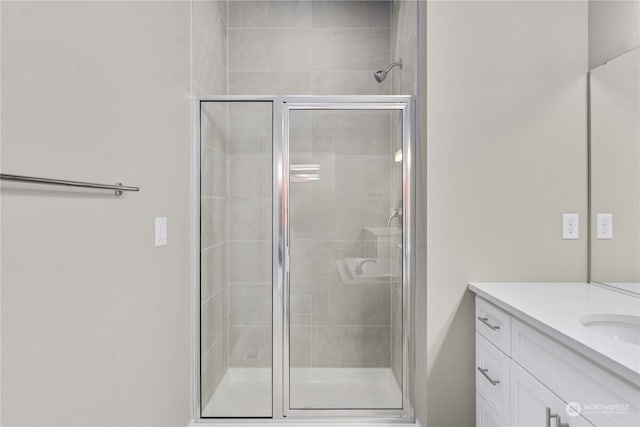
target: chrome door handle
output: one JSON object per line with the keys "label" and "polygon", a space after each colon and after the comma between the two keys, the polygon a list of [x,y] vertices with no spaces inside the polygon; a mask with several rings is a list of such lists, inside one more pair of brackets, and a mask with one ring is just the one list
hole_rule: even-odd
{"label": "chrome door handle", "polygon": [[495,386],[501,382],[499,380],[495,380],[488,375],[488,369],[480,368],[482,367],[477,367],[478,371],[494,386]]}
{"label": "chrome door handle", "polygon": [[500,328],[500,326],[496,325],[491,325],[489,322],[487,317],[482,317],[478,316],[477,319],[488,327],[493,331],[499,330]]}
{"label": "chrome door handle", "polygon": [[551,427],[551,419],[554,418],[556,419],[556,427],[570,427],[568,423],[563,423],[559,414],[551,414],[551,409],[548,407],[546,407],[546,427]]}

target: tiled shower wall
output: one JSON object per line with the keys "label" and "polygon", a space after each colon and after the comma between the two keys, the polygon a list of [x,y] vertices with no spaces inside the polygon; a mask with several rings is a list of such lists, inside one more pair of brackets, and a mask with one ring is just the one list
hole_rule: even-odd
{"label": "tiled shower wall", "polygon": [[[361,1],[194,1],[193,6],[193,93],[199,96],[233,94],[374,94],[413,93],[415,53],[415,1]],[[203,226],[202,273],[202,336],[203,400],[208,398],[229,366],[269,367],[271,363],[270,249],[271,115],[262,105],[209,103],[203,116],[203,183],[211,179],[211,195],[203,192],[202,205]],[[401,372],[401,295],[398,288],[385,285],[340,287],[325,276],[317,283],[333,285],[291,295],[292,341],[301,343],[292,353],[292,365],[297,366],[393,366],[397,379]],[[399,123],[396,119],[373,120],[340,114],[319,114],[300,124],[297,132],[322,143],[333,138],[325,131],[335,119],[343,138],[361,136],[365,154],[369,142],[375,152],[376,138],[396,134]],[[335,261],[335,253],[354,254],[353,240],[346,247],[308,244],[298,259],[301,269],[319,270],[318,250]],[[355,209],[365,218],[376,217],[369,224],[384,225],[391,206],[396,206],[400,191],[393,182],[380,207]],[[405,60],[404,70],[395,69],[381,85],[376,82],[371,74],[402,56]],[[354,322],[353,314],[366,309],[373,315]],[[345,241],[362,238],[345,236],[351,232],[361,233],[359,225],[339,237]],[[395,148],[386,144],[384,161],[389,162]],[[335,343],[351,341],[351,355],[339,353],[349,350]],[[329,226],[345,227],[338,222]]]}
{"label": "tiled shower wall", "polygon": [[392,83],[388,81],[378,84],[372,77],[373,72],[388,65],[391,58],[391,3],[387,1],[237,1],[229,3],[229,25],[228,30],[229,52],[229,94],[390,94]]}
{"label": "tiled shower wall", "polygon": [[[228,269],[229,250],[228,197],[228,144],[227,105],[219,103],[209,103],[204,105],[201,112],[201,284],[201,377],[202,401],[207,402],[226,371],[228,366],[229,328],[228,304],[229,298]],[[193,2],[193,94],[197,96],[227,93],[226,31],[227,3],[222,1],[204,2]]]}
{"label": "tiled shower wall", "polygon": [[391,133],[391,113],[384,111],[297,111],[291,114],[292,125],[290,151],[292,169],[295,165],[318,164],[319,179],[314,181],[293,180],[290,187],[291,297],[291,366],[296,367],[335,367],[366,368],[391,366],[391,282],[367,281],[349,282],[339,273],[338,264],[348,258],[363,257],[366,240],[365,227],[385,227],[390,208],[396,204],[391,198],[393,148]]}

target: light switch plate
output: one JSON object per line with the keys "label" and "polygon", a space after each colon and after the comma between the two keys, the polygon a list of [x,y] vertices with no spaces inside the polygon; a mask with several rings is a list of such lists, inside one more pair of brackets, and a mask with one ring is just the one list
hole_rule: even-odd
{"label": "light switch plate", "polygon": [[167,243],[167,217],[155,217],[155,247],[166,245]]}
{"label": "light switch plate", "polygon": [[563,215],[562,238],[566,240],[575,240],[579,239],[579,214],[575,213],[565,213]]}
{"label": "light switch plate", "polygon": [[613,238],[613,214],[596,214],[596,224],[597,228],[596,233],[597,239],[608,240]]}

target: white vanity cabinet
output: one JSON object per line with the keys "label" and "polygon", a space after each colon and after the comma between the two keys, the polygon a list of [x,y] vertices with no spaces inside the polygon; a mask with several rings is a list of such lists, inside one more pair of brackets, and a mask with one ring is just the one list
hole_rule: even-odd
{"label": "white vanity cabinet", "polygon": [[[476,427],[498,426],[521,427],[610,427],[640,427],[640,390],[638,386],[610,372],[597,363],[573,350],[483,298],[476,296]],[[618,413],[606,413],[602,411],[593,411],[593,404],[614,404],[624,409]]]}
{"label": "white vanity cabinet", "polygon": [[592,427],[590,423],[580,415],[570,416],[567,412],[567,404],[511,359],[510,404],[510,426],[533,427],[549,426],[556,427]]}

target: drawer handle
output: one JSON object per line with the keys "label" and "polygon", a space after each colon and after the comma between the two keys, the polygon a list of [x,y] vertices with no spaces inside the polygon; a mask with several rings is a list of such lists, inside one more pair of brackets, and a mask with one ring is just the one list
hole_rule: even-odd
{"label": "drawer handle", "polygon": [[500,328],[500,326],[496,325],[491,325],[489,322],[487,317],[480,317],[479,315],[478,320],[479,320],[493,331],[499,330]]}
{"label": "drawer handle", "polygon": [[500,383],[500,382],[501,381],[492,379],[488,374],[488,369],[483,369],[485,368],[477,367],[478,371],[494,386],[495,386]]}
{"label": "drawer handle", "polygon": [[546,427],[551,427],[551,419],[554,418],[556,419],[556,426],[554,427],[570,427],[568,423],[563,423],[560,416],[557,414],[551,414],[551,409],[548,407],[546,407]]}

